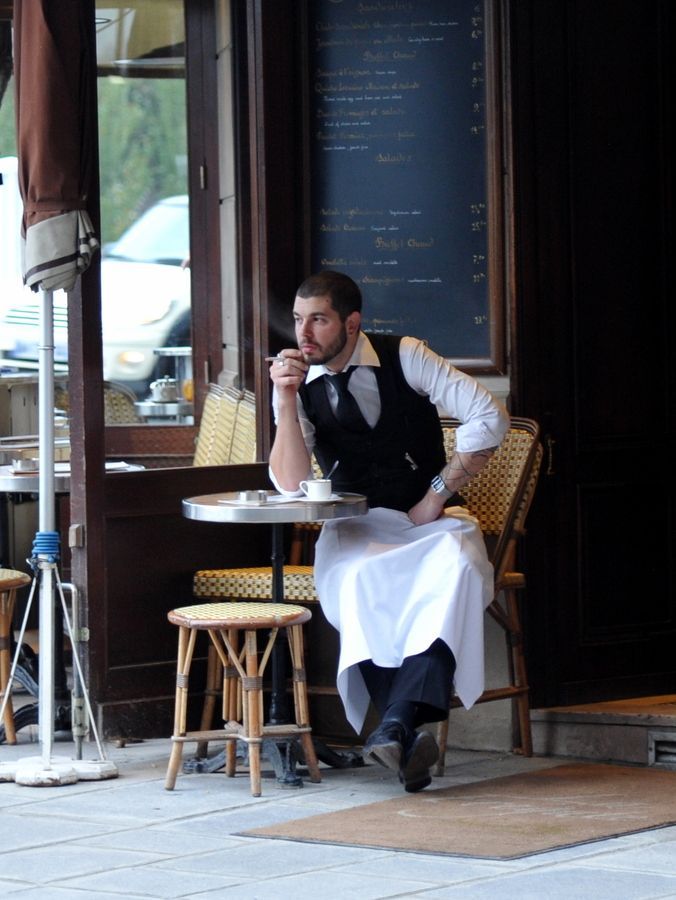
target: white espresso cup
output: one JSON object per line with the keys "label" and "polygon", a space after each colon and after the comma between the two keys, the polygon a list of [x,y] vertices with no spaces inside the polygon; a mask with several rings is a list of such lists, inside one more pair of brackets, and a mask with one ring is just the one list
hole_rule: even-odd
{"label": "white espresso cup", "polygon": [[318,501],[330,499],[332,491],[331,479],[312,479],[314,480],[301,481],[299,485],[302,492],[307,496],[309,500],[314,500]]}

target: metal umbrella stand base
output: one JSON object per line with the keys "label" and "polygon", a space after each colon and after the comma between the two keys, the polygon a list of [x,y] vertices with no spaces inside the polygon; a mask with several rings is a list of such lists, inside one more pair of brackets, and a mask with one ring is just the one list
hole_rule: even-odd
{"label": "metal umbrella stand base", "polygon": [[107,760],[88,761],[84,760],[73,760],[63,757],[51,757],[46,766],[42,757],[27,757],[12,764],[6,763],[0,765],[0,781],[13,781],[18,785],[42,787],[71,784],[81,781],[92,781],[103,780],[117,777],[119,773],[114,763]]}

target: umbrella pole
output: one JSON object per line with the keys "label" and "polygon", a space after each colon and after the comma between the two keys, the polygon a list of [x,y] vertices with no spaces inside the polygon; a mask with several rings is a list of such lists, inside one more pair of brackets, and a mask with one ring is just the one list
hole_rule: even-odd
{"label": "umbrella pole", "polygon": [[[41,291],[41,338],[38,352],[39,384],[38,409],[39,437],[39,535],[51,535],[56,537],[56,548],[58,553],[58,537],[55,533],[54,446],[54,346],[53,323],[53,291]],[[39,596],[39,736],[42,748],[43,762],[46,768],[50,765],[53,745],[54,725],[54,643],[55,639],[54,588],[54,557],[43,551],[49,549],[38,545]]]}

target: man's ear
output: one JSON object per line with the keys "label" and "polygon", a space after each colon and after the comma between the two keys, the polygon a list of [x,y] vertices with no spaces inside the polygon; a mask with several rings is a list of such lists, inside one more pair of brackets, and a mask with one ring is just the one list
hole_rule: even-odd
{"label": "man's ear", "polygon": [[359,331],[361,320],[361,315],[359,311],[354,311],[348,315],[346,319],[346,329],[348,335],[352,335]]}

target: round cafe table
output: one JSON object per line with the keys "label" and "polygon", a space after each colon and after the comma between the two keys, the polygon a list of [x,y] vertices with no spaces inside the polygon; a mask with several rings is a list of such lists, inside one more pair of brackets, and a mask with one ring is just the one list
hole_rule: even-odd
{"label": "round cafe table", "polygon": [[[289,523],[325,521],[363,515],[369,510],[365,495],[349,493],[333,494],[327,501],[316,501],[305,498],[289,498],[272,491],[241,491],[202,495],[182,500],[183,516],[194,520],[229,524],[270,524],[272,534],[272,602],[284,602],[284,582],[283,577],[284,555],[283,547],[284,525]],[[287,722],[289,718],[288,702],[285,687],[285,670],[286,660],[283,647],[276,643],[274,647],[271,662],[271,698],[268,718],[271,725]],[[288,770],[288,753],[286,760],[280,761],[284,770],[279,779],[294,784],[297,776]],[[276,754],[270,756],[277,770]]]}
{"label": "round cafe table", "polygon": [[[329,500],[317,501],[302,497],[287,497],[272,491],[239,491],[210,494],[184,499],[182,503],[184,516],[195,520],[228,523],[267,524],[278,526],[288,523],[320,521],[364,515],[369,509],[365,495],[350,493],[332,494]],[[242,495],[247,495],[247,499],[242,499]]]}

